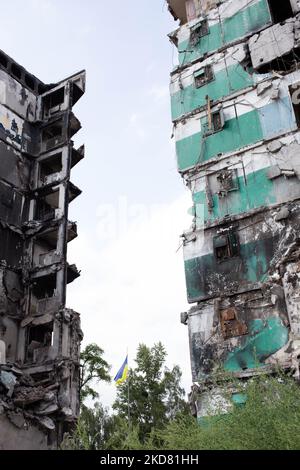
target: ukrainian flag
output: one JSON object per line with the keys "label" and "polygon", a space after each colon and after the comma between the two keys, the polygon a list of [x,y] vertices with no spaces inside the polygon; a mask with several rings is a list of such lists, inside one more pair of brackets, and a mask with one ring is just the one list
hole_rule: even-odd
{"label": "ukrainian flag", "polygon": [[114,380],[116,383],[116,385],[118,385],[124,382],[126,379],[128,375],[128,355],[127,355],[125,360],[115,377]]}

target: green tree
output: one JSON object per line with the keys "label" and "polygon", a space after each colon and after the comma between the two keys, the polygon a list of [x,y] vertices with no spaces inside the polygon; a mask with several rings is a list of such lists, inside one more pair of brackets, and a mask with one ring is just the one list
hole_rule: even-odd
{"label": "green tree", "polygon": [[[167,354],[163,345],[159,342],[150,348],[143,344],[139,345],[135,361],[137,365],[135,369],[130,369],[128,378],[126,382],[118,386],[117,397],[113,407],[121,418],[127,418],[129,409],[131,427],[139,429],[139,436],[142,443],[150,435],[152,429],[161,429],[181,412],[187,410],[187,406],[184,400],[184,389],[180,386],[181,372],[179,367],[175,366],[170,370],[166,368],[165,363]],[[129,385],[129,407],[128,404],[128,383]]]}
{"label": "green tree", "polygon": [[228,413],[210,417],[205,424],[199,425],[195,419],[190,416],[182,416],[172,421],[162,430],[156,431],[158,435],[155,440],[145,442],[145,448],[152,444],[159,444],[155,449],[194,450],[300,450],[300,386],[294,379],[283,375],[275,377],[263,377],[249,380],[245,387],[241,387],[241,392],[247,396],[247,402],[243,405],[235,405]]}
{"label": "green tree", "polygon": [[97,382],[101,381],[110,382],[111,380],[109,373],[110,369],[109,365],[103,358],[104,351],[96,344],[92,343],[92,344],[87,345],[85,349],[81,352],[80,359],[80,378],[79,387],[81,404],[89,396],[93,399],[99,398],[99,394],[92,387],[93,382]]}
{"label": "green tree", "polygon": [[96,402],[92,408],[84,405],[81,406],[81,411],[76,428],[72,436],[69,435],[65,437],[62,448],[65,450],[101,450],[105,449],[114,425],[114,419],[108,414],[108,409],[103,407],[101,403]]}

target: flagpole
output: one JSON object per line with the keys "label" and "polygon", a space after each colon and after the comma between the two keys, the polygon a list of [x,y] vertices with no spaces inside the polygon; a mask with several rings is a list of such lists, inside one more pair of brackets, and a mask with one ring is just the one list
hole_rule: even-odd
{"label": "flagpole", "polygon": [[129,433],[130,431],[130,388],[129,384],[130,376],[129,367],[129,363],[128,346],[127,348],[127,358],[128,374],[127,385],[128,403],[128,423]]}

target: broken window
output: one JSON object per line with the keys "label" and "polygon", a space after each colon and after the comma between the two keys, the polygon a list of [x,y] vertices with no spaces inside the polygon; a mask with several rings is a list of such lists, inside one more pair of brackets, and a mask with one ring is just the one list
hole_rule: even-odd
{"label": "broken window", "polygon": [[50,323],[36,326],[29,327],[28,338],[27,355],[27,361],[39,362],[39,356],[43,357],[42,352],[47,353],[49,349],[52,345],[53,339],[53,322]]}
{"label": "broken window", "polygon": [[33,267],[41,267],[48,266],[57,262],[61,261],[61,254],[57,250],[57,240],[54,247],[46,241],[44,240],[42,236],[37,236],[34,241],[33,246]]}
{"label": "broken window", "polygon": [[43,131],[42,136],[42,140],[46,150],[48,150],[57,145],[62,141],[62,137],[63,123],[62,119],[59,119],[59,120],[49,126],[45,127]]}
{"label": "broken window", "polygon": [[43,110],[44,118],[48,118],[50,115],[55,114],[55,113],[60,111],[60,105],[64,104],[65,94],[65,89],[66,88],[62,87],[61,88],[53,92],[46,95],[43,99]]}
{"label": "broken window", "polygon": [[281,1],[275,0],[269,0],[269,6],[272,17],[274,23],[280,23],[294,16],[290,1],[288,0]]}
{"label": "broken window", "polygon": [[224,339],[235,337],[247,334],[248,330],[246,324],[238,320],[237,310],[233,307],[229,307],[220,311],[220,317],[221,329]]}
{"label": "broken window", "polygon": [[228,233],[214,237],[213,243],[214,247],[214,251],[215,257],[218,262],[221,262],[231,258],[239,254],[239,246],[237,234],[233,231],[229,231]]}
{"label": "broken window", "polygon": [[61,152],[47,158],[47,159],[42,160],[39,164],[39,178],[42,183],[47,184],[47,183],[49,179],[48,177],[54,174],[59,173],[62,171],[62,154]]}
{"label": "broken window", "polygon": [[217,176],[217,180],[219,187],[218,193],[219,197],[223,197],[227,196],[228,192],[234,191],[239,189],[238,184],[237,172],[234,170],[224,169],[219,172]]}
{"label": "broken window", "polygon": [[55,210],[43,199],[39,199],[36,204],[36,208],[35,219],[44,221],[52,219],[55,217]]}
{"label": "broken window", "polygon": [[33,341],[35,341],[47,346],[51,345],[52,341],[52,338],[53,326],[50,322],[50,324],[44,325],[34,326],[30,328],[29,333],[29,343]]}
{"label": "broken window", "polygon": [[218,111],[213,113],[212,116],[212,128],[213,132],[216,132],[223,129],[224,124],[224,120],[223,111],[221,110]]}
{"label": "broken window", "polygon": [[213,80],[214,78],[213,70],[211,65],[207,65],[202,69],[194,73],[195,85],[196,88],[200,88],[201,87],[207,83]]}
{"label": "broken window", "polygon": [[35,297],[40,300],[53,297],[55,293],[56,287],[56,274],[49,274],[51,275],[44,276],[37,279],[33,282],[32,288],[32,292]]}
{"label": "broken window", "polygon": [[40,220],[44,221],[52,219],[55,217],[55,209],[59,209],[59,190],[57,190],[49,193],[36,199],[35,218],[36,220]]}
{"label": "broken window", "polygon": [[200,40],[200,38],[204,36],[209,34],[209,29],[208,22],[207,20],[203,20],[191,29],[190,40],[190,44],[193,48],[197,45]]}

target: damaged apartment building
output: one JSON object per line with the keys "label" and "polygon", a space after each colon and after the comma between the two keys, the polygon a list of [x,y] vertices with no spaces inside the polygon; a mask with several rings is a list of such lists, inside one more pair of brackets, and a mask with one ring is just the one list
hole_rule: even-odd
{"label": "damaged apartment building", "polygon": [[55,84],[46,85],[19,65],[0,50],[0,274],[0,449],[54,449],[58,447],[65,432],[72,428],[79,411],[79,353],[82,336],[79,313],[66,308],[66,286],[80,275],[76,266],[67,263],[67,244],[77,236],[76,223],[68,221],[68,206],[81,192],[70,180],[71,169],[84,158],[84,147],[74,148],[72,137],[82,127],[71,109],[85,92],[85,71],[81,72]]}
{"label": "damaged apartment building", "polygon": [[[193,304],[188,312],[181,314],[181,321],[188,327],[193,386],[190,398],[193,412],[200,420],[208,415],[208,408],[222,399],[222,382],[215,381],[220,375],[233,374],[244,383],[249,377],[281,369],[291,371],[299,380],[300,334],[300,31],[300,0],[248,0],[167,0],[169,10],[180,27],[168,36],[178,50],[179,64],[171,73],[171,102],[178,170],[192,195],[192,226],[182,235],[188,303]],[[232,389],[232,403],[242,403],[246,397]]]}

